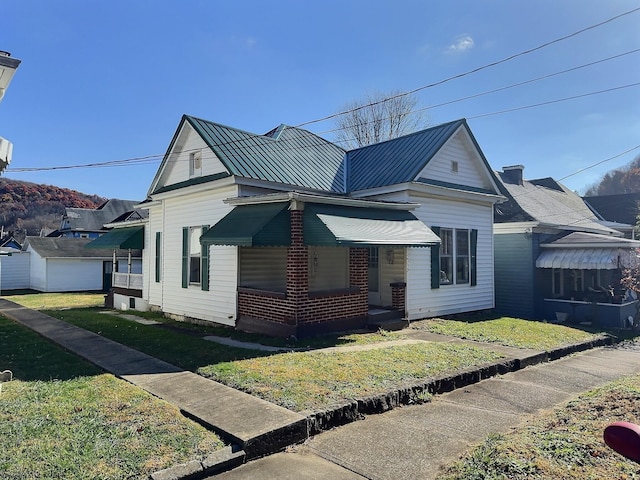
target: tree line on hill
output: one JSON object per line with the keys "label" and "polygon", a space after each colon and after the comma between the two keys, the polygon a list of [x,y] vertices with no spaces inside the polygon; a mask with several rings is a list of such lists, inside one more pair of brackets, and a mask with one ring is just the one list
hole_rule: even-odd
{"label": "tree line on hill", "polygon": [[2,176],[0,180],[0,226],[5,234],[10,233],[19,241],[23,241],[25,236],[39,235],[41,229],[49,229],[54,230],[59,228],[61,219],[66,207],[73,207],[95,209],[107,200],[97,195],[89,195],[73,190],[50,185],[39,184],[9,179]]}

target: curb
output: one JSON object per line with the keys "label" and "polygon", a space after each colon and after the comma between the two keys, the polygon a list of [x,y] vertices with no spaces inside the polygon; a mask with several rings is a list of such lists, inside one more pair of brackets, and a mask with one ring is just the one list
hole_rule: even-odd
{"label": "curb", "polygon": [[[471,368],[453,375],[433,379],[415,384],[406,385],[383,394],[358,398],[331,406],[325,410],[299,412],[306,418],[307,430],[307,438],[327,430],[362,419],[367,415],[383,413],[401,406],[427,403],[432,395],[445,393],[500,375],[520,370],[527,367],[559,359],[572,354],[616,343],[616,338],[609,336],[600,336],[590,341],[566,345],[558,348],[504,361]],[[238,447],[231,446],[214,453],[201,462],[193,461],[171,467],[154,473],[150,476],[150,480],[192,480],[199,479],[233,469],[259,456],[265,456],[284,450],[288,445],[282,438],[277,439],[270,434],[265,434],[266,438],[274,441],[269,449],[264,443],[259,455],[249,455]]]}
{"label": "curb", "polygon": [[359,398],[334,405],[322,411],[309,411],[301,412],[307,419],[309,436],[361,419],[367,415],[383,413],[397,407],[428,402],[430,396],[449,392],[481,381],[493,377],[522,369],[526,367],[559,359],[572,354],[616,343],[615,339],[610,336],[601,336],[589,341],[567,345],[551,350],[536,353],[519,358],[515,358],[462,371],[454,375],[432,379],[415,384],[407,385],[386,393],[382,394]]}

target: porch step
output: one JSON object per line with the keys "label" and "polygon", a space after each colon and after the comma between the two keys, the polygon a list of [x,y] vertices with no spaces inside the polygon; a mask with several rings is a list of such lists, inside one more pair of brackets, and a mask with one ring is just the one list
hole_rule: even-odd
{"label": "porch step", "polygon": [[367,324],[368,328],[376,330],[382,329],[386,331],[391,331],[400,330],[404,328],[408,325],[408,321],[405,319],[400,311],[391,309],[371,309],[368,313],[368,319]]}

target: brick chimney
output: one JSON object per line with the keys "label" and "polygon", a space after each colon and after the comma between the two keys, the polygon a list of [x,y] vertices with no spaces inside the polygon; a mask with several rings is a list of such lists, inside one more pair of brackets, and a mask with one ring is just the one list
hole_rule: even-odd
{"label": "brick chimney", "polygon": [[524,165],[513,165],[511,166],[506,166],[502,168],[503,172],[502,177],[505,182],[513,184],[523,185],[523,175]]}

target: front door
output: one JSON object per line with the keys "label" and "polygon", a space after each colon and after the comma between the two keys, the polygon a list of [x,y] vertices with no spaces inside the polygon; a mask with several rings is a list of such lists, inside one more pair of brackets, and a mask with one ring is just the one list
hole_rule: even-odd
{"label": "front door", "polygon": [[111,289],[112,285],[113,263],[112,261],[103,261],[103,292],[107,292]]}
{"label": "front door", "polygon": [[381,305],[380,284],[379,250],[379,247],[369,247],[368,273],[369,295],[369,305]]}

